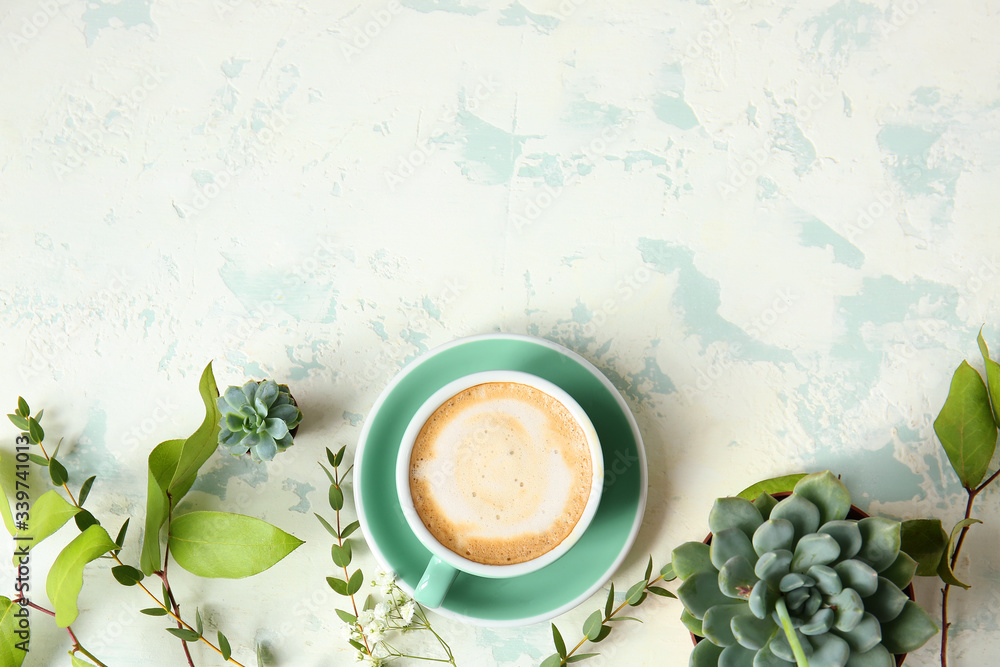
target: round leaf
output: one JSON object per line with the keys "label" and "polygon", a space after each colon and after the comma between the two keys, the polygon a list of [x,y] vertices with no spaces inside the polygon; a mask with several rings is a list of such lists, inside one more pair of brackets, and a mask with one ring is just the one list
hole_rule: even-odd
{"label": "round leaf", "polygon": [[709,515],[709,528],[715,534],[729,528],[738,528],[743,531],[748,538],[752,536],[763,521],[760,512],[750,501],[737,497],[717,498]]}
{"label": "round leaf", "polygon": [[115,579],[121,584],[125,586],[133,586],[139,583],[144,577],[143,573],[138,569],[128,565],[120,565],[112,568],[112,573]]}
{"label": "round leaf", "polygon": [[916,650],[922,646],[938,632],[938,628],[925,610],[912,601],[907,601],[901,613],[893,620],[882,624],[882,643],[891,653],[900,654]]}
{"label": "round leaf", "polygon": [[847,517],[851,504],[850,493],[840,480],[829,471],[825,471],[805,476],[795,485],[794,493],[807,499],[815,505],[820,511],[820,519],[823,524],[835,520],[841,520]]}

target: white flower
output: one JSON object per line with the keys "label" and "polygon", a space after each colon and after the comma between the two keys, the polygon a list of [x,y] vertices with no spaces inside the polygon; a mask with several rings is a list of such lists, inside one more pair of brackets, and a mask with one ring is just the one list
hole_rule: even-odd
{"label": "white flower", "polygon": [[338,636],[341,641],[346,642],[351,639],[353,639],[356,628],[353,624],[341,623],[338,628]]}
{"label": "white flower", "polygon": [[374,616],[376,620],[383,622],[387,621],[391,609],[388,603],[384,602],[378,602],[374,609]]}
{"label": "white flower", "polygon": [[372,585],[378,588],[383,595],[389,595],[394,585],[395,575],[390,572],[379,570],[372,581]]}
{"label": "white flower", "polygon": [[383,640],[385,636],[386,625],[382,622],[377,620],[364,627],[363,626],[363,631],[370,644],[377,644]]}
{"label": "white flower", "polygon": [[400,609],[401,620],[404,626],[409,625],[413,617],[415,610],[415,602],[409,599]]}
{"label": "white flower", "polygon": [[366,609],[360,612],[357,617],[357,624],[363,627],[368,625],[372,623],[375,619],[375,617],[372,610]]}

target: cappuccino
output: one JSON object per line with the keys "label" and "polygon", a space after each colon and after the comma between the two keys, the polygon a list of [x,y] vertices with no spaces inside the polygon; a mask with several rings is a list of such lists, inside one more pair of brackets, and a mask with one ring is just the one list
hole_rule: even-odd
{"label": "cappuccino", "polygon": [[463,390],[447,400],[426,420],[417,437],[410,457],[409,482],[413,505],[423,524],[438,542],[465,559],[487,565],[508,565],[536,559],[558,546],[571,533],[588,504],[593,476],[591,451],[583,428],[563,404],[535,387],[513,382],[488,382]]}

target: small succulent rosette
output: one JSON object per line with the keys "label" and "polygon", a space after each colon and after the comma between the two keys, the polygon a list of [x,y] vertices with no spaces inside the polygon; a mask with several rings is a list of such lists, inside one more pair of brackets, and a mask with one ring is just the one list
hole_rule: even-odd
{"label": "small succulent rosette", "polygon": [[235,456],[240,456],[249,452],[254,461],[272,460],[277,453],[283,451],[293,444],[292,432],[302,420],[302,415],[286,385],[278,385],[273,379],[259,382],[249,381],[241,387],[230,386],[218,400],[218,407],[221,414],[219,438],[219,443]]}
{"label": "small succulent rosette", "polygon": [[848,520],[851,503],[849,491],[831,472],[807,475],[797,483],[791,495],[779,501],[764,493],[753,502],[734,497],[717,499],[709,517],[711,543],[687,542],[673,551],[673,568],[683,582],[676,591],[684,606],[681,619],[694,634],[703,638],[691,653],[690,667],[895,667],[894,655],[916,650],[939,631],[929,615],[902,591],[913,578],[918,563],[900,549],[900,522],[878,517]]}

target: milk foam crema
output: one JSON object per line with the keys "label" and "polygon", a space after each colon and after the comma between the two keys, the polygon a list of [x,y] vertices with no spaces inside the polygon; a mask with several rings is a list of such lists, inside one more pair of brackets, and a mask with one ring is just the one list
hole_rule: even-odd
{"label": "milk foam crema", "polygon": [[583,513],[589,498],[593,474],[590,447],[582,427],[563,404],[535,387],[513,382],[489,382],[466,389],[447,400],[428,418],[417,437],[410,458],[410,491],[417,514],[437,541],[464,558],[488,565],[506,565],[532,560],[555,548],[569,535]]}

